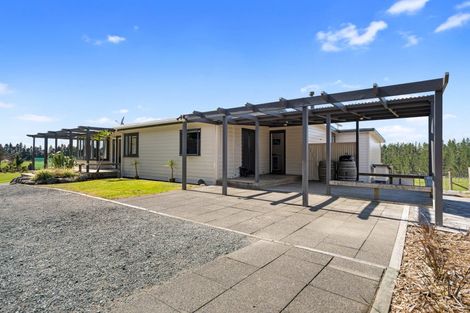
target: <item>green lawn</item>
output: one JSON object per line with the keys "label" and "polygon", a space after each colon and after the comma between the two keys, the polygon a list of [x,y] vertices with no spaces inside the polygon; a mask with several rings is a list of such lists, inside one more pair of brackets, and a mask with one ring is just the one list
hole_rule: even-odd
{"label": "green lawn", "polygon": [[70,190],[104,198],[109,199],[125,198],[129,197],[146,195],[151,194],[156,194],[173,190],[180,189],[182,184],[157,181],[128,179],[117,179],[107,179],[93,180],[81,182],[48,185],[48,186],[66,190]]}
{"label": "green lawn", "polygon": [[9,183],[12,179],[17,177],[20,176],[20,173],[16,173],[18,172],[14,173],[0,173],[0,183]]}
{"label": "green lawn", "polygon": [[[469,181],[466,177],[462,178],[454,177],[453,179],[452,190],[457,191],[468,191]],[[449,180],[447,176],[443,176],[443,189],[446,190],[450,190],[449,185]],[[415,185],[420,186],[424,186],[424,180],[420,179],[415,179]]]}

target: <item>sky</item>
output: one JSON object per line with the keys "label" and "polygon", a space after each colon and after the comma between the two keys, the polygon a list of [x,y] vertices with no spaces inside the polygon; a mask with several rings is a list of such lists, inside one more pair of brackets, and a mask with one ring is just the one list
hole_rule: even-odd
{"label": "sky", "polygon": [[[307,96],[310,91],[329,93],[370,87],[375,83],[381,86],[443,77],[445,72],[450,72],[450,82],[444,94],[444,139],[470,137],[470,105],[467,95],[470,85],[470,0],[311,1],[252,0],[248,1],[87,1],[48,1],[17,0],[0,2],[0,143],[32,142],[25,134],[75,127],[79,125],[114,126],[124,115],[126,123],[173,117],[186,113],[240,105]],[[422,118],[360,123],[364,127],[376,127],[388,142],[423,142],[427,140],[427,120]],[[353,125],[342,124],[343,129]]]}

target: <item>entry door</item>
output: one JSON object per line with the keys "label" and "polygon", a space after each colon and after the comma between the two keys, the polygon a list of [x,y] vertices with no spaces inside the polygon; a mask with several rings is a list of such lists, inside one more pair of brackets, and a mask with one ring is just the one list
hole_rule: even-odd
{"label": "entry door", "polygon": [[254,174],[255,170],[255,131],[251,129],[242,129],[242,167],[246,169],[248,175]]}
{"label": "entry door", "polygon": [[270,146],[271,156],[270,161],[271,173],[276,174],[285,174],[285,131],[284,130],[280,131],[272,131],[270,134]]}

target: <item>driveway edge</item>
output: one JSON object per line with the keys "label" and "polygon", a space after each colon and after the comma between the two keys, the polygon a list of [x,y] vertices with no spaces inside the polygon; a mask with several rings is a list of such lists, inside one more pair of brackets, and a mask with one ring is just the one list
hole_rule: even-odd
{"label": "driveway edge", "polygon": [[386,270],[383,276],[373,304],[370,313],[388,313],[390,310],[393,292],[395,285],[396,279],[398,276],[401,264],[406,237],[410,207],[405,205],[402,215],[398,231],[389,266]]}

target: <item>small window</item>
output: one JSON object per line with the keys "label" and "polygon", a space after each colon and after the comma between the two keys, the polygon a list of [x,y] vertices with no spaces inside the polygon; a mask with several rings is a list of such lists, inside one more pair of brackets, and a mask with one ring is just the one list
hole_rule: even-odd
{"label": "small window", "polygon": [[[201,129],[188,129],[187,132],[187,155],[190,156],[200,156],[201,154],[200,148],[201,144]],[[180,141],[179,150],[179,154],[182,155],[182,132],[180,129],[180,138],[179,143]]]}
{"label": "small window", "polygon": [[124,137],[124,156],[127,157],[138,157],[139,133],[132,133],[130,134],[125,134]]}

